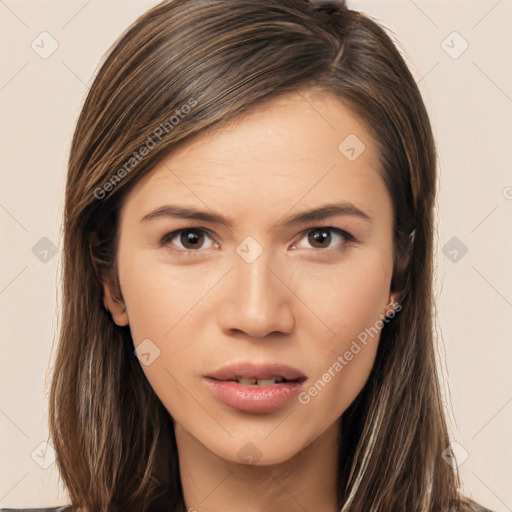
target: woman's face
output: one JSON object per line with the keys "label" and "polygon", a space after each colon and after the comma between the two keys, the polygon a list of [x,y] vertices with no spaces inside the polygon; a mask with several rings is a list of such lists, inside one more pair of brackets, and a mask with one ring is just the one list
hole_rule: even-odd
{"label": "woman's face", "polygon": [[[390,286],[393,266],[392,205],[379,171],[377,148],[361,121],[334,96],[310,93],[289,94],[241,118],[227,129],[199,136],[155,167],[129,194],[121,210],[118,261],[119,280],[126,310],[112,299],[107,286],[105,302],[118,325],[129,325],[142,369],[156,394],[173,418],[177,429],[227,461],[275,464],[289,459],[329,431],[363,388],[374,361],[383,317],[390,312]],[[181,208],[201,212],[201,217],[181,218],[170,210]],[[320,215],[327,205],[331,205],[331,215]],[[312,211],[320,211],[318,216],[300,217]],[[277,384],[263,379],[278,376]]]}

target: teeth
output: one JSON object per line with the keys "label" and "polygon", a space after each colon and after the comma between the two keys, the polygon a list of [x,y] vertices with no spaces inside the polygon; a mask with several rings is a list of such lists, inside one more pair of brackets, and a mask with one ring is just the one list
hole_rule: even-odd
{"label": "teeth", "polygon": [[269,386],[284,382],[283,381],[285,380],[281,377],[272,377],[264,379],[246,378],[241,378],[237,379],[238,383],[242,385],[248,385]]}
{"label": "teeth", "polygon": [[238,379],[238,383],[239,383],[242,385],[253,385],[257,383],[257,379],[245,378],[241,379]]}
{"label": "teeth", "polygon": [[275,378],[270,377],[272,378],[264,379],[258,379],[257,384],[259,386],[270,386],[276,384],[277,379],[274,377]]}

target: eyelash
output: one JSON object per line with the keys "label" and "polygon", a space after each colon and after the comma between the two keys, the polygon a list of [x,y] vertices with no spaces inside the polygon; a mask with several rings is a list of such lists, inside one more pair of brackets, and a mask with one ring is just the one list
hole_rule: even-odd
{"label": "eyelash", "polygon": [[[332,226],[326,226],[318,225],[301,232],[301,238],[311,232],[320,229],[334,232],[342,236],[345,240],[344,245],[351,242],[356,242],[356,238],[346,231]],[[161,240],[161,245],[164,246],[170,243],[175,238],[182,233],[188,231],[194,231],[203,232],[213,240],[212,234],[209,230],[202,228],[191,227],[189,228],[185,228],[171,232],[163,236]],[[175,250],[176,254],[180,256],[191,257],[195,257],[201,254],[202,250],[198,250],[178,249],[180,250]],[[316,252],[322,253],[329,252],[336,249],[330,247],[326,249],[318,249]],[[314,250],[316,248],[310,248]]]}

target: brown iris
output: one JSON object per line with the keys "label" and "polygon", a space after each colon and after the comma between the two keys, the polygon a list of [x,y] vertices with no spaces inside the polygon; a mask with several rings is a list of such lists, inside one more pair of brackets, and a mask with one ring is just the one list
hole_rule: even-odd
{"label": "brown iris", "polygon": [[[189,229],[183,231],[180,235],[180,240],[183,245],[186,249],[195,249],[199,248],[203,245],[204,239],[204,233],[200,230]],[[186,246],[187,243],[191,244],[191,246]]]}
{"label": "brown iris", "polygon": [[[308,236],[308,240],[313,247],[318,247],[322,248],[326,245],[324,243],[327,239],[330,243],[331,235],[330,231],[322,228],[317,228],[309,232]],[[314,245],[319,243],[324,245]]]}

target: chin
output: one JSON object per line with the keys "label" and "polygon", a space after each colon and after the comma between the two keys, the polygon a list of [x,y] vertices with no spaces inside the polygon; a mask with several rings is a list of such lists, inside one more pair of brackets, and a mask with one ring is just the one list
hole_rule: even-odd
{"label": "chin", "polygon": [[258,467],[271,466],[285,463],[298,455],[298,454],[312,443],[302,439],[292,439],[287,435],[288,431],[283,430],[284,439],[280,436],[273,439],[268,430],[264,431],[259,434],[242,436],[235,438],[231,438],[225,443],[219,444],[217,438],[214,443],[204,443],[204,446],[211,452],[228,462],[238,464],[249,467]]}

